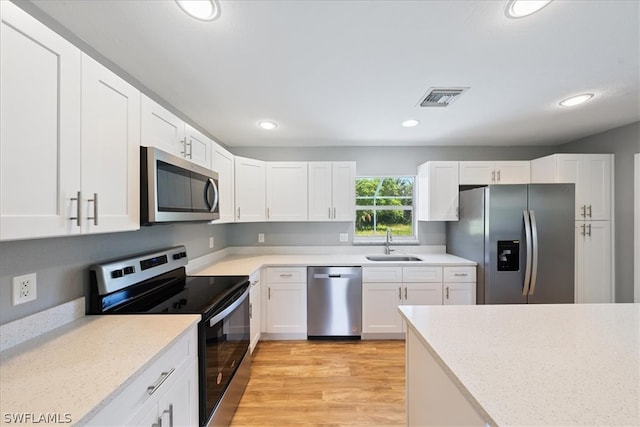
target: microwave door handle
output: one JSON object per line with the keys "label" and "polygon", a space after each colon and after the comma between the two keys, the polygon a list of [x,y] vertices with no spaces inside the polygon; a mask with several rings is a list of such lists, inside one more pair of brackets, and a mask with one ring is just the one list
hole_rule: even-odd
{"label": "microwave door handle", "polygon": [[[214,212],[218,204],[218,189],[215,182],[212,178],[208,178],[204,193],[205,201],[208,207],[210,212]],[[213,188],[213,199],[212,203],[209,203],[209,187]]]}

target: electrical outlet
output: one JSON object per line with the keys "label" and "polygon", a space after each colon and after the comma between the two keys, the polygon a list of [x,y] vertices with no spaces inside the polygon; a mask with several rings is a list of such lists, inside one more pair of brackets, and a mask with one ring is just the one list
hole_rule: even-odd
{"label": "electrical outlet", "polygon": [[214,237],[210,237],[209,240],[209,248],[214,248]]}
{"label": "electrical outlet", "polygon": [[339,241],[342,242],[348,242],[349,237],[348,233],[340,233],[339,236]]}
{"label": "electrical outlet", "polygon": [[31,301],[36,299],[36,273],[32,273],[24,275],[20,276],[13,277],[13,306],[20,304]]}
{"label": "electrical outlet", "polygon": [[263,243],[265,242],[265,238],[264,233],[259,233],[258,236],[258,243]]}

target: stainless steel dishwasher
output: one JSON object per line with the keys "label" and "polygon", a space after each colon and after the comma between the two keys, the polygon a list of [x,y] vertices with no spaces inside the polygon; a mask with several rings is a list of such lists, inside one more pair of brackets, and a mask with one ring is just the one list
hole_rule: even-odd
{"label": "stainless steel dishwasher", "polygon": [[362,267],[322,267],[308,266],[307,271],[307,334],[309,339],[343,338],[348,339],[360,339],[362,326]]}

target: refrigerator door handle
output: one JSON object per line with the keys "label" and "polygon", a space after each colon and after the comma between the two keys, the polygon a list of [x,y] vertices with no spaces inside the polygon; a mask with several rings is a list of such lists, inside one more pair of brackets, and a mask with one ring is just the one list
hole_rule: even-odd
{"label": "refrigerator door handle", "polygon": [[538,238],[537,225],[534,211],[530,209],[530,215],[532,234],[533,237],[532,242],[533,249],[532,266],[531,282],[530,287],[530,291],[529,295],[533,295],[535,290],[536,284],[537,275],[538,259],[538,249],[539,251]]}
{"label": "refrigerator door handle", "polygon": [[525,275],[523,287],[523,291],[522,295],[527,296],[529,292],[530,280],[531,276],[532,254],[532,242],[531,227],[529,213],[527,210],[523,210],[523,215],[525,232],[526,250],[526,262]]}

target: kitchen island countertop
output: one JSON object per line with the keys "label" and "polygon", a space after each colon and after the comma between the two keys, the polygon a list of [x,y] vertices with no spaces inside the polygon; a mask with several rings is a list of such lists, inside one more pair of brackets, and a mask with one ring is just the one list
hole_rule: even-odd
{"label": "kitchen island countertop", "polygon": [[[461,392],[482,419],[491,425],[614,425],[623,426],[640,425],[640,304],[559,304],[553,305],[405,306],[399,308],[410,330],[452,382]],[[421,396],[408,396],[408,401],[422,405]],[[406,369],[412,370],[410,359]]]}

